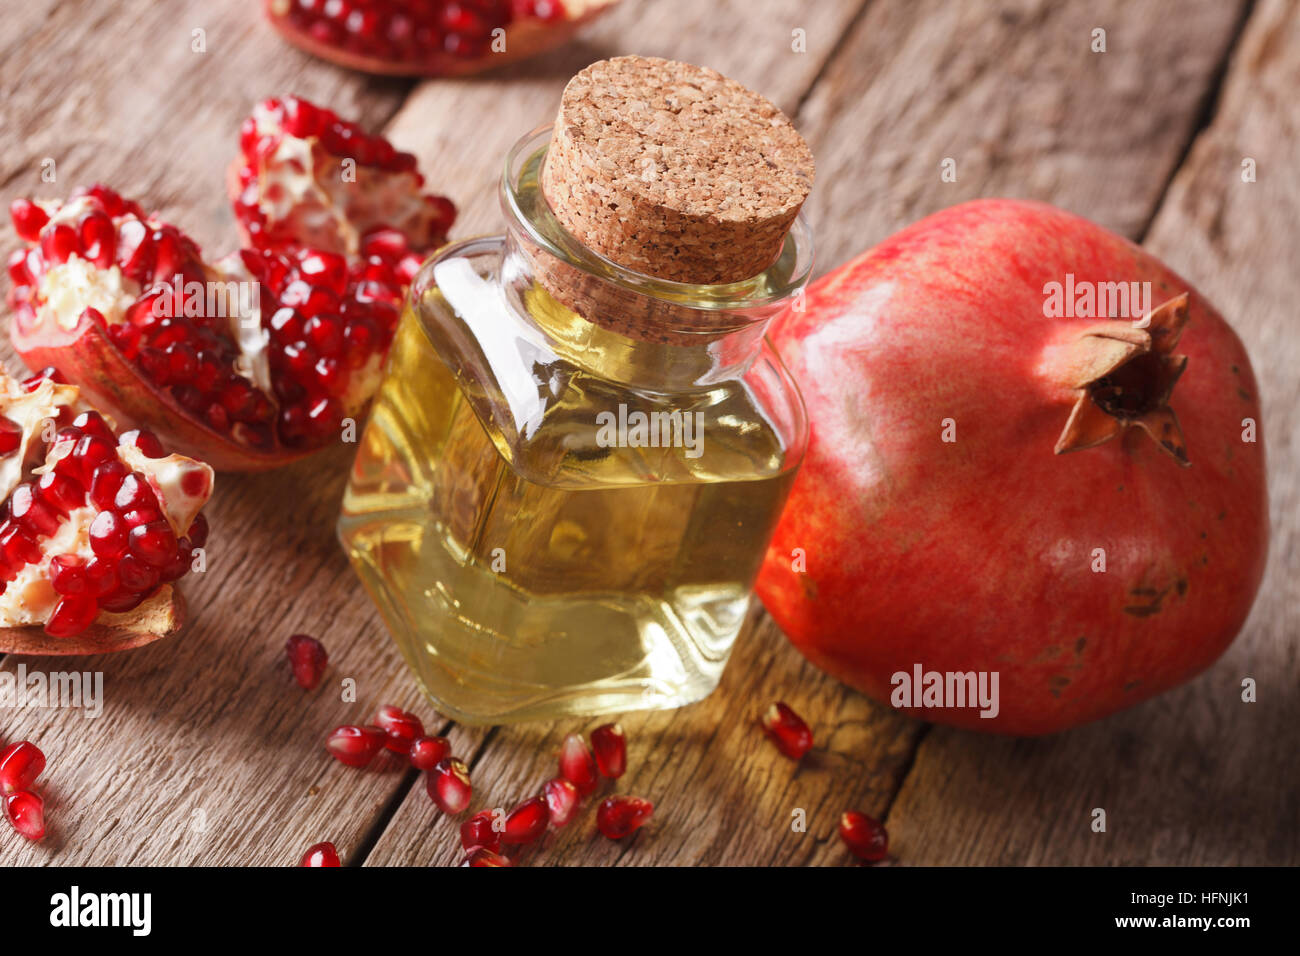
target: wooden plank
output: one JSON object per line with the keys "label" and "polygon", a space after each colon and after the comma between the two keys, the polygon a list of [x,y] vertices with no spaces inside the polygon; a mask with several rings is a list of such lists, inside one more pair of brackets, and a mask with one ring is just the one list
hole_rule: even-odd
{"label": "wooden plank", "polygon": [[[1296,727],[1300,725],[1300,663],[1293,640],[1300,628],[1300,461],[1294,417],[1300,405],[1300,340],[1294,332],[1295,251],[1300,245],[1300,163],[1293,147],[1297,126],[1296,89],[1300,87],[1300,8],[1283,0],[1265,0],[1255,8],[1235,52],[1213,123],[1200,134],[1161,205],[1145,244],[1192,281],[1228,316],[1248,347],[1261,391],[1269,452],[1272,537],[1268,570],[1251,616],[1241,636],[1218,663],[1191,684],[1106,721],[1043,741],[990,740],[938,729],[925,740],[888,821],[899,856],[912,863],[1270,865],[1300,863],[1300,766],[1295,759]],[[1258,681],[1259,703],[1241,702],[1241,681],[1248,676]],[[1091,811],[1098,806],[1108,813],[1108,833],[1090,832]],[[1243,162],[1257,162],[1257,182],[1242,181]]]}
{"label": "wooden plank", "polygon": [[[88,659],[5,659],[4,670],[101,670],[105,697],[103,717],[87,721],[77,709],[0,711],[4,740],[32,739],[50,760],[43,782],[52,834],[37,847],[0,826],[0,859],[19,864],[290,864],[314,841],[333,838],[345,854],[358,846],[407,777],[400,767],[361,776],[324,757],[320,741],[332,724],[363,721],[381,701],[415,706],[417,695],[338,548],[332,530],[350,450],[343,448],[269,476],[221,476],[208,511],[213,527],[207,571],[185,586],[195,623],[182,637],[128,653]],[[294,90],[379,125],[394,111],[408,87],[341,71],[289,49],[246,5],[192,5],[161,20],[152,0],[115,3],[26,4],[9,12],[5,66],[11,81],[0,104],[6,149],[0,155],[5,204],[19,194],[59,195],[80,183],[101,180],[139,196],[194,234],[212,253],[236,246],[236,236],[223,188],[224,168],[237,152],[238,125],[257,99]],[[290,632],[318,633],[334,657],[331,684],[305,696],[290,679],[281,645]],[[38,163],[47,155],[57,161],[57,184],[40,184]],[[358,704],[340,702],[338,680],[356,678]],[[205,29],[207,53],[191,52],[191,28]],[[5,336],[7,366],[18,369]]]}
{"label": "wooden plank", "polygon": [[[1068,204],[1087,198],[1093,216],[1134,229],[1149,217],[1182,148],[1175,142],[1146,145],[1150,129],[1185,144],[1193,129],[1200,96],[1209,87],[1236,8],[1200,8],[1171,25],[1173,5],[1132,5],[1113,0],[1092,13],[1112,26],[1113,58],[1105,69],[1084,58],[1092,19],[1039,3],[1008,4],[995,15],[985,3],[872,3],[853,27],[796,119],[818,156],[819,178],[812,207],[824,269],[914,218],[973,195],[1013,192]],[[590,815],[549,840],[537,862],[629,865],[830,864],[849,860],[832,835],[838,813],[851,805],[880,815],[888,806],[909,763],[920,725],[869,702],[806,665],[769,620],[761,617],[753,632],[743,635],[721,688],[705,702],[671,713],[632,716],[623,721],[632,742],[629,773],[618,786],[657,802],[656,823],[625,846],[593,837]],[[511,806],[555,773],[555,751],[564,733],[584,726],[576,721],[506,727],[492,736],[474,767],[476,807]],[[675,19],[673,55],[707,62],[790,102],[777,61],[786,54],[786,27],[720,41],[706,34],[720,18],[686,10],[687,24]],[[422,792],[410,792],[366,863],[448,863],[455,859],[455,822],[441,819]],[[820,748],[797,768],[776,753],[752,725],[762,705],[784,697],[812,723]],[[477,96],[483,112],[496,100],[482,88],[453,89],[440,84],[419,89],[394,124],[415,137],[415,128]],[[1149,95],[1133,88],[1135,56],[1146,62],[1177,63],[1178,88],[1163,79]],[[467,206],[467,222],[496,228],[494,185],[486,183]],[[560,86],[547,95],[534,92],[531,107],[511,95],[522,125],[548,120]],[[958,184],[939,183],[938,161],[955,151],[959,157]],[[446,151],[464,149],[465,162],[481,162],[482,150],[443,142]],[[792,814],[806,811],[808,832],[792,831]],[[658,37],[647,11],[637,37]],[[1099,86],[1086,96],[1077,91],[1085,83]]]}

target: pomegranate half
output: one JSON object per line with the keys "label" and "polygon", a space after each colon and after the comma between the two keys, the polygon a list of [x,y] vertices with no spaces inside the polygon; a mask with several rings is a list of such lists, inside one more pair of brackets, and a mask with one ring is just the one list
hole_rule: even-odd
{"label": "pomegranate half", "polygon": [[370,0],[366,3],[313,0],[265,0],[265,11],[273,26],[290,42],[312,54],[349,68],[378,74],[448,76],[474,73],[530,57],[563,44],[583,25],[612,7],[617,0]]}
{"label": "pomegranate half", "polygon": [[[792,642],[816,665],[875,698],[933,722],[1012,734],[1043,734],[1102,717],[1190,679],[1218,657],[1242,627],[1261,579],[1267,545],[1267,496],[1259,398],[1249,359],[1231,327],[1189,283],[1133,243],[1075,215],[1038,203],[990,199],[958,205],[916,223],[812,285],[803,311],[790,311],[775,322],[774,341],[802,387],[812,424],[811,443],[760,574],[759,595]],[[981,674],[999,678],[996,707],[957,706],[956,692]],[[953,693],[927,698],[916,676],[933,689],[936,674]]]}
{"label": "pomegranate half", "polygon": [[110,420],[86,404],[77,387],[59,382],[53,370],[20,383],[0,373],[0,597],[0,652],[47,654],[87,654],[134,647],[172,634],[183,624],[184,610],[174,584],[192,570],[209,529],[201,511],[213,488],[213,473],[208,465],[176,454],[167,454],[156,437],[138,429],[117,434]]}

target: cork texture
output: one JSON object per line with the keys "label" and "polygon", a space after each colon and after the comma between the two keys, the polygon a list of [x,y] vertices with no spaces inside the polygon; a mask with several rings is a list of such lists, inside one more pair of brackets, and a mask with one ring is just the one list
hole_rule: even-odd
{"label": "cork texture", "polygon": [[773,103],[713,70],[663,59],[628,56],[596,62],[573,77],[564,91],[542,175],[542,190],[559,223],[588,247],[629,270],[677,282],[711,284],[741,281],[760,273],[777,259],[788,231],[809,192],[815,174],[811,151],[788,119]]}

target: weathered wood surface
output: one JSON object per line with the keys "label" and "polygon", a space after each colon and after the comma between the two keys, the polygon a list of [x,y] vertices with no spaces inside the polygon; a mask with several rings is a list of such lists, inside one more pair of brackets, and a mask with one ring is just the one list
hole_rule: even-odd
{"label": "weathered wood surface", "polygon": [[[1295,736],[1296,499],[1292,415],[1297,405],[1295,335],[1284,326],[1288,251],[1295,247],[1294,86],[1300,53],[1294,9],[1261,3],[1237,46],[1222,104],[1188,155],[1245,10],[1239,3],[967,3],[630,0],[567,49],[480,79],[401,84],[340,71],[284,47],[241,3],[169,5],[167,26],[152,26],[157,5],[137,0],[118,5],[26,4],[6,39],[0,174],[5,196],[58,193],[98,178],[148,198],[214,252],[234,245],[234,228],[219,186],[239,121],[258,98],[293,90],[386,129],[462,207],[458,236],[499,230],[496,189],[500,158],[519,134],[550,119],[565,79],[592,59],[632,51],[708,63],[765,92],[795,116],[817,153],[820,178],[811,204],[822,272],[915,218],[971,196],[1009,194],[1052,200],[1137,238],[1152,223],[1150,244],[1196,280],[1242,328],[1264,387],[1274,476],[1274,563],[1248,633],[1205,679],[1112,721],[1046,741],[1014,742],[936,731],[900,717],[817,673],[758,612],[715,696],[674,713],[627,716],[631,766],[619,787],[657,802],[655,824],[619,845],[594,837],[588,821],[554,835],[530,858],[542,864],[831,864],[847,862],[833,835],[836,814],[849,805],[886,815],[901,863],[1297,861],[1294,772],[1277,765]],[[211,569],[186,588],[197,622],[181,639],[107,658],[62,662],[6,658],[3,668],[103,670],[106,712],[96,721],[68,709],[0,713],[0,737],[36,740],[51,758],[45,787],[53,836],[38,848],[0,831],[4,863],[290,864],[313,841],[334,839],[351,865],[442,864],[454,861],[457,822],[439,818],[417,777],[396,764],[366,774],[334,764],[319,747],[332,724],[363,721],[383,701],[411,707],[448,733],[473,770],[477,806],[509,806],[552,776],[558,740],[580,721],[486,729],[439,725],[414,690],[332,537],[347,448],[272,475],[222,478],[212,507]],[[306,696],[290,682],[281,644],[296,629],[317,633],[331,650],[334,679],[355,678],[359,703],[340,703],[335,684]],[[813,724],[819,747],[796,769],[753,730],[757,708],[770,699],[789,698]],[[1260,678],[1262,703],[1233,710],[1240,672]],[[1102,805],[1113,815],[1111,833],[1087,843],[1087,809]],[[1238,152],[1259,158],[1260,182],[1240,185]],[[48,155],[59,161],[58,187],[37,184],[37,164]],[[1088,52],[1092,27],[1107,29],[1108,53]],[[208,53],[191,52],[192,29],[205,29]],[[955,159],[957,182],[941,182],[938,164]],[[808,833],[790,831],[795,808],[808,813]],[[806,53],[792,50],[793,30],[805,31]]]}

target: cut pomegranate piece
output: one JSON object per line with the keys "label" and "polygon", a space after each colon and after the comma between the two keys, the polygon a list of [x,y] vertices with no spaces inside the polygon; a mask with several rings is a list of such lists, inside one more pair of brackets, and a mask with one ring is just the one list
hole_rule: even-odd
{"label": "cut pomegranate piece", "polygon": [[596,762],[582,735],[571,733],[564,738],[560,752],[559,765],[561,776],[574,785],[580,795],[587,796],[594,790],[598,782]]}
{"label": "cut pomegranate piece", "polygon": [[579,27],[612,7],[617,0],[443,0],[368,0],[363,4],[309,0],[265,0],[265,12],[277,30],[290,42],[312,54],[347,67],[373,73],[396,75],[463,75],[514,62],[554,48],[571,38]]}
{"label": "cut pomegranate piece", "polygon": [[460,866],[464,867],[513,867],[512,862],[491,849],[481,846],[476,846],[469,849],[464,860]]}
{"label": "cut pomegranate piece", "polygon": [[477,846],[484,847],[493,851],[499,850],[503,834],[494,827],[495,818],[493,810],[482,810],[473,815],[460,826],[460,834],[463,848],[468,851]]}
{"label": "cut pomegranate piece", "polygon": [[302,689],[313,690],[320,685],[328,663],[328,654],[321,642],[312,636],[304,634],[293,634],[286,640],[286,652],[296,681]]}
{"label": "cut pomegranate piece", "polygon": [[45,836],[44,807],[42,799],[37,795],[29,791],[19,791],[8,795],[4,799],[6,817],[17,832],[28,840],[39,841]]}
{"label": "cut pomegranate piece", "polygon": [[437,736],[421,736],[411,742],[408,755],[411,765],[417,769],[426,771],[432,769],[441,761],[450,755],[451,750],[450,743],[445,737]]}
{"label": "cut pomegranate piece", "polygon": [[388,735],[385,744],[388,750],[398,753],[409,754],[412,743],[424,734],[424,728],[419,718],[392,705],[382,705],[370,723],[384,729]]}
{"label": "cut pomegranate piece", "polygon": [[795,760],[802,758],[813,745],[812,733],[805,721],[787,705],[781,702],[777,702],[770,705],[760,718],[760,724],[767,735],[784,755]]}
{"label": "cut pomegranate piece", "polygon": [[648,801],[637,797],[622,795],[607,797],[600,805],[597,812],[597,828],[602,834],[611,839],[620,839],[634,832],[649,820],[653,811],[653,805]]}
{"label": "cut pomegranate piece", "polygon": [[[389,259],[392,243],[362,243],[361,257],[352,263],[334,253],[305,249],[282,253],[244,250],[210,267],[190,238],[102,186],[76,192],[66,203],[41,203],[50,218],[24,255],[24,274],[16,278],[8,298],[14,313],[10,331],[15,348],[31,368],[46,366],[80,387],[90,402],[118,418],[148,426],[130,433],[129,446],[152,459],[164,444],[229,471],[271,468],[338,440],[343,421],[360,414],[375,389],[399,313],[409,263]],[[107,220],[117,232],[113,254],[108,257],[59,230]]]}
{"label": "cut pomegranate piece", "polygon": [[0,793],[9,794],[17,791],[30,790],[45,767],[47,761],[42,751],[30,742],[22,741],[9,744],[0,753]]}
{"label": "cut pomegranate piece", "polygon": [[597,728],[591,732],[591,744],[600,774],[607,778],[616,779],[622,776],[626,769],[626,739],[620,724],[612,723]]}
{"label": "cut pomegranate piece", "polygon": [[557,828],[565,827],[572,819],[578,807],[579,795],[576,787],[566,779],[558,777],[546,782],[543,794],[547,807],[551,825]]}
{"label": "cut pomegranate piece", "polygon": [[[375,271],[386,277],[384,266],[400,266],[407,284],[423,256],[445,242],[457,210],[446,197],[421,192],[425,181],[412,154],[396,150],[384,137],[366,134],[357,124],[342,120],[333,112],[293,96],[259,103],[240,128],[241,157],[232,165],[227,182],[236,218],[247,244],[259,249],[286,252],[315,249],[299,261],[299,274],[313,287],[339,288],[347,280],[347,259],[380,257]],[[368,245],[365,238],[377,232],[383,237]],[[321,330],[320,335],[337,337],[337,332]]]}
{"label": "cut pomegranate piece", "polygon": [[300,861],[299,867],[340,867],[341,863],[335,846],[330,842],[321,842],[309,848]]}
{"label": "cut pomegranate piece", "polygon": [[454,757],[444,759],[426,774],[426,787],[430,797],[438,808],[448,815],[455,815],[464,811],[470,802],[472,790],[468,769],[462,761]]}
{"label": "cut pomegranate piece", "polygon": [[852,854],[860,859],[870,862],[878,862],[886,857],[888,849],[888,834],[884,826],[870,816],[857,811],[845,811],[841,816],[839,823],[839,835]]}
{"label": "cut pomegranate piece", "polygon": [[199,512],[212,492],[212,468],[174,453],[148,459],[138,447],[120,443],[110,421],[87,405],[79,389],[44,375],[20,384],[0,373],[0,418],[19,428],[18,445],[0,460],[0,651],[53,654],[86,654],[138,646],[176,632],[183,619],[183,606],[172,584],[190,571],[194,547],[187,533],[197,528],[207,535]]}
{"label": "cut pomegranate piece", "polygon": [[536,841],[545,833],[549,820],[549,812],[547,802],[541,797],[533,797],[521,803],[506,816],[502,838],[502,842],[509,845],[525,845]]}
{"label": "cut pomegranate piece", "polygon": [[363,768],[369,765],[384,746],[387,739],[387,732],[380,727],[345,725],[336,728],[330,733],[325,745],[330,754],[345,765],[358,768]]}

